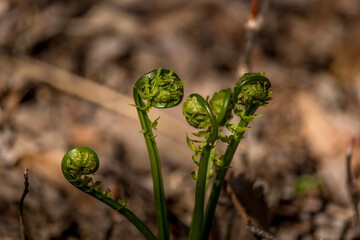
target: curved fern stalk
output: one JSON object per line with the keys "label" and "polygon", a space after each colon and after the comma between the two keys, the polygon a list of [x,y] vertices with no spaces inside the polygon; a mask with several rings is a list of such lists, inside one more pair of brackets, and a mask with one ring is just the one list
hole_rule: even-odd
{"label": "curved fern stalk", "polygon": [[[155,137],[152,131],[152,128],[156,128],[158,118],[153,123],[148,117],[147,112],[151,107],[162,108],[168,108],[176,106],[181,102],[184,94],[183,91],[183,83],[177,75],[172,70],[163,69],[159,68],[158,70],[154,70],[139,78],[134,87],[133,92],[133,96],[141,125],[146,144],[148,151],[153,181],[154,196],[155,200],[159,240],[165,240],[169,239],[169,232],[167,218],[165,196],[162,177],[160,160],[156,144]],[[147,101],[145,104],[144,100]]]}
{"label": "curved fern stalk", "polygon": [[234,87],[233,102],[235,103],[234,112],[235,115],[240,118],[239,122],[235,124],[227,123],[227,129],[233,133],[225,153],[222,158],[221,166],[219,168],[216,175],[206,209],[204,222],[202,228],[202,238],[198,239],[207,240],[209,236],[212,223],[222,186],[227,172],[239,144],[249,123],[256,117],[255,112],[261,106],[266,106],[271,99],[271,83],[266,77],[256,73],[248,73],[241,77],[238,82]]}
{"label": "curved fern stalk", "polygon": [[188,239],[193,240],[200,239],[201,235],[201,229],[203,221],[204,211],[204,204],[206,187],[208,168],[209,159],[216,140],[218,135],[218,124],[215,116],[209,104],[205,100],[204,98],[197,94],[191,94],[187,99],[183,107],[183,112],[188,123],[194,127],[203,129],[206,128],[208,129],[208,137],[201,150],[201,154],[200,159],[198,163],[198,172],[196,185],[195,200],[195,204],[193,213],[193,217],[191,225]]}
{"label": "curved fern stalk", "polygon": [[[232,94],[231,89],[221,89],[217,92],[215,92],[209,102],[212,110],[215,116],[216,116],[216,120],[219,126],[220,127],[225,125],[232,117],[232,111],[233,107]],[[218,159],[215,158],[217,154],[214,147],[211,151],[210,157],[209,160],[207,178],[206,187],[206,191],[207,189],[211,179],[214,175],[213,166],[217,164]],[[222,136],[220,131],[218,137],[221,141]]]}
{"label": "curved fern stalk", "polygon": [[98,170],[99,166],[99,159],[97,155],[94,151],[87,147],[77,147],[72,149],[66,153],[62,160],[61,166],[63,174],[68,181],[77,188],[82,191],[92,196],[110,207],[121,214],[131,222],[143,235],[146,239],[151,240],[155,240],[157,239],[147,226],[132,212],[126,207],[126,199],[121,199],[117,201],[111,198],[111,192],[107,187],[107,190],[103,192],[100,191],[100,182],[98,181],[94,182],[92,178],[88,175],[94,174]]}

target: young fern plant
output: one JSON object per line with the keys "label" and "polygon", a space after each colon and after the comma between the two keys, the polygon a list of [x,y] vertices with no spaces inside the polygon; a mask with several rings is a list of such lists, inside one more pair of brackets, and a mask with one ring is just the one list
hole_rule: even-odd
{"label": "young fern plant", "polygon": [[[266,106],[270,99],[271,91],[271,85],[269,80],[264,76],[257,73],[248,73],[241,77],[237,83],[233,88],[233,94],[230,89],[217,91],[210,100],[204,102],[198,100],[203,98],[195,94],[190,95],[184,104],[183,109],[183,113],[188,123],[193,127],[208,130],[195,133],[194,136],[203,137],[206,141],[200,141],[190,140],[187,136],[187,142],[190,149],[194,150],[193,160],[198,167],[198,174],[194,177],[197,181],[196,186],[195,204],[194,208],[193,217],[190,229],[189,240],[208,239],[217,203],[226,174],[238,146],[248,125],[255,117],[255,112],[259,106]],[[204,211],[206,189],[209,179],[212,175],[212,166],[214,162],[217,167],[217,171],[205,212]],[[228,144],[225,154],[217,159],[214,149],[217,139]],[[220,129],[223,125],[231,132],[231,136],[223,136]],[[230,123],[232,113],[240,119],[234,123]],[[196,161],[198,154],[202,153],[199,162]],[[196,142],[201,142],[200,146],[195,146]]]}
{"label": "young fern plant", "polygon": [[247,73],[241,77],[235,86],[232,99],[234,106],[233,108],[234,114],[240,120],[235,123],[225,123],[226,127],[232,134],[226,138],[222,137],[228,145],[224,155],[220,156],[221,161],[220,161],[209,199],[207,205],[205,213],[205,219],[202,228],[202,237],[198,239],[208,239],[216,208],[222,187],[228,168],[229,168],[237,148],[249,124],[257,115],[255,115],[256,110],[261,106],[266,106],[271,99],[271,83],[265,76],[258,73]]}
{"label": "young fern plant", "polygon": [[[226,174],[239,144],[249,123],[256,117],[255,112],[260,106],[266,106],[271,98],[271,85],[269,80],[264,76],[257,73],[248,73],[241,77],[233,89],[226,89],[216,92],[209,101],[198,94],[192,94],[188,97],[183,106],[183,113],[188,123],[201,131],[192,134],[204,140],[192,140],[188,137],[186,138],[189,148],[195,152],[192,158],[198,169],[191,174],[196,181],[195,202],[188,240],[205,240],[209,238],[210,230],[213,220],[217,203]],[[159,155],[152,129],[157,127],[158,118],[151,122],[147,114],[152,107],[161,108],[169,108],[179,105],[184,96],[183,83],[173,71],[159,68],[144,75],[137,80],[133,90],[133,95],[140,122],[148,151],[153,181],[154,194],[159,240],[166,240],[170,238],[167,218],[164,189]],[[106,204],[126,217],[143,234],[146,239],[157,239],[144,223],[126,208],[126,199],[117,201],[113,200],[109,189],[103,192],[99,190],[101,182],[94,182],[89,175],[95,173],[99,166],[99,159],[95,152],[86,147],[79,147],[68,151],[62,161],[62,171],[67,180],[76,187]],[[228,145],[224,154],[218,158],[214,148],[218,140],[224,142]],[[205,197],[211,178],[214,174],[213,169],[214,165],[217,169],[216,175],[211,188],[211,192],[205,209]],[[225,137],[220,130],[225,127],[231,134]],[[233,115],[238,116],[238,121],[229,122]]]}
{"label": "young fern plant", "polygon": [[[198,170],[195,197],[195,205],[193,213],[193,218],[190,229],[189,239],[199,239],[201,235],[204,207],[205,192],[208,173],[208,165],[212,150],[218,135],[218,124],[215,116],[208,102],[201,96],[197,94],[191,94],[187,99],[183,106],[183,113],[188,123],[195,128],[206,129],[206,131],[199,132],[202,136],[206,136],[207,140],[202,143],[202,146],[196,149],[193,159],[198,166]],[[195,146],[191,144],[191,140],[187,137],[187,142],[193,150]],[[201,152],[200,161],[196,163],[196,155]]]}
{"label": "young fern plant", "polygon": [[98,170],[100,162],[96,153],[88,147],[76,147],[67,152],[63,158],[61,164],[63,174],[68,181],[77,188],[102,202],[121,214],[131,222],[143,235],[146,239],[153,240],[157,239],[148,227],[132,212],[126,207],[126,199],[121,199],[117,201],[111,198],[111,192],[109,188],[104,191],[100,191],[100,183],[102,182],[96,181],[94,182],[91,176],[93,174]]}
{"label": "young fern plant", "polygon": [[[134,101],[138,114],[142,129],[140,132],[143,133],[149,155],[153,182],[154,193],[158,231],[158,236],[160,240],[166,240],[170,238],[169,233],[163,183],[159,154],[157,148],[154,135],[152,129],[157,127],[158,118],[153,121],[150,120],[147,113],[152,107],[161,108],[170,108],[179,105],[184,96],[183,83],[177,75],[171,70],[158,68],[140,77],[134,86],[133,93]],[[77,147],[66,153],[62,161],[61,167],[64,175],[67,180],[76,187],[106,204],[123,215],[143,234],[145,238],[150,240],[157,239],[145,224],[133,214],[130,210],[126,208],[126,199],[116,201],[111,198],[111,191],[108,189],[102,193],[99,189],[101,185],[99,181],[94,182],[89,175],[95,173],[99,166],[99,160],[97,154],[89,148],[85,147]]]}
{"label": "young fern plant", "polygon": [[147,114],[151,107],[160,108],[170,108],[179,105],[184,96],[183,83],[177,75],[172,70],[163,69],[159,68],[148,73],[139,78],[136,83],[133,90],[133,96],[141,125],[149,156],[152,175],[155,203],[159,240],[167,240],[170,238],[167,218],[167,214],[161,167],[159,155],[154,135],[152,129],[157,127],[158,117],[153,123],[149,118]]}

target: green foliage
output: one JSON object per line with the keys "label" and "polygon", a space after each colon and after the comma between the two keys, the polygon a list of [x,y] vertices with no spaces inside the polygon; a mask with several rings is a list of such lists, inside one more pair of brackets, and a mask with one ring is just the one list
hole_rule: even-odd
{"label": "green foliage", "polygon": [[161,118],[159,117],[157,118],[153,121],[151,122],[151,126],[153,129],[157,129],[159,119]]}
{"label": "green foliage", "polygon": [[78,147],[72,149],[68,152],[64,156],[61,164],[63,173],[67,180],[77,187],[84,188],[90,188],[86,191],[97,191],[99,187],[100,182],[94,182],[92,178],[86,175],[95,173],[99,167],[99,159],[97,155],[94,151],[87,147]]}
{"label": "green foliage", "polygon": [[271,99],[270,94],[271,96],[271,84],[269,80],[265,76],[258,73],[246,73],[239,79],[237,83],[234,87],[235,91],[234,92],[234,101],[236,104],[240,104],[246,107],[251,104],[255,104],[259,106],[266,106]]}
{"label": "green foliage", "polygon": [[108,187],[105,192],[100,192],[100,181],[94,181],[90,175],[95,173],[98,169],[100,164],[99,159],[96,153],[91,149],[87,147],[76,147],[67,152],[63,158],[61,166],[63,174],[68,181],[76,187],[83,191],[87,193],[93,193],[97,194],[101,197],[107,198],[111,198],[111,191]]}
{"label": "green foliage", "polygon": [[[267,105],[271,98],[271,83],[265,76],[258,73],[248,73],[241,77],[234,87],[230,89],[222,89],[214,93],[212,97],[204,98],[197,94],[192,94],[188,97],[183,105],[183,114],[188,124],[201,130],[192,134],[201,140],[186,138],[186,143],[193,152],[192,159],[198,169],[191,172],[191,177],[196,181],[195,204],[192,222],[190,227],[189,240],[208,240],[209,233],[220,193],[225,177],[237,148],[247,129],[249,129],[248,124],[257,117],[255,113],[258,107]],[[160,108],[168,108],[176,106],[182,101],[184,94],[183,83],[173,71],[159,68],[140,77],[135,84],[133,91],[134,99],[140,122],[146,145],[148,150],[153,181],[156,216],[158,227],[159,240],[168,240],[170,236],[168,226],[160,160],[153,131],[158,125],[159,117],[152,121],[148,118],[147,112],[153,107]],[[109,188],[100,192],[100,181],[94,181],[90,175],[95,173],[99,166],[99,160],[97,154],[92,150],[86,147],[77,147],[66,153],[62,161],[62,170],[65,177],[76,187],[103,202],[122,214],[144,234],[145,238],[153,240],[157,239],[142,221],[126,208],[127,198],[115,201],[111,197],[111,192]],[[318,189],[321,184],[308,177],[297,180],[296,188],[297,193],[302,194],[312,188]],[[226,152],[219,157],[215,148],[217,140],[227,144]],[[210,195],[205,209],[205,198],[211,177],[215,177],[212,186]],[[231,133],[227,136],[222,134],[223,129]],[[217,168],[216,175],[212,168]],[[238,118],[232,119],[235,115]]]}
{"label": "green foliage", "polygon": [[68,181],[80,190],[88,194],[102,202],[121,214],[131,222],[144,236],[147,240],[158,240],[148,227],[129,210],[126,207],[127,200],[126,198],[115,201],[112,197],[111,190],[107,187],[105,191],[100,192],[100,181],[94,182],[91,176],[87,176],[95,173],[99,167],[99,159],[96,153],[91,149],[87,147],[76,147],[67,152],[62,159],[61,166],[63,174]]}
{"label": "green foliage", "polygon": [[147,113],[151,107],[162,108],[169,108],[177,106],[182,101],[184,93],[183,88],[183,83],[177,75],[172,70],[163,69],[159,68],[158,70],[154,70],[139,78],[135,84],[133,91],[133,95],[139,118],[142,129],[141,131],[144,135],[145,140],[149,155],[152,176],[157,220],[159,237],[162,240],[169,239],[169,233],[167,219],[167,213],[165,203],[165,196],[161,170],[160,159],[156,144],[155,137],[152,130],[157,128],[159,118],[153,121],[149,120]]}
{"label": "green foliage", "polygon": [[183,115],[184,115],[187,122],[192,126],[198,129],[207,129],[211,124],[211,120],[207,113],[206,109],[205,108],[202,104],[200,104],[196,96],[188,96],[183,106]]}
{"label": "green foliage", "polygon": [[76,178],[83,175],[91,174],[96,172],[99,166],[99,160],[97,155],[94,151],[87,147],[76,147],[78,148],[71,149],[64,157],[62,163],[64,170],[68,174],[75,178]]}
{"label": "green foliage", "polygon": [[230,89],[221,89],[217,92],[215,92],[209,102],[212,108],[212,110],[217,119],[218,125],[222,126],[232,118],[232,115],[233,103],[231,100],[231,96],[232,94]]}
{"label": "green foliage", "polygon": [[183,83],[177,75],[173,71],[173,69],[169,70],[159,68],[148,73],[140,78],[137,82],[135,86],[141,98],[142,99],[147,101],[144,110],[147,110],[153,106],[157,108],[166,108],[173,107],[177,105],[182,101],[184,94],[183,87]]}

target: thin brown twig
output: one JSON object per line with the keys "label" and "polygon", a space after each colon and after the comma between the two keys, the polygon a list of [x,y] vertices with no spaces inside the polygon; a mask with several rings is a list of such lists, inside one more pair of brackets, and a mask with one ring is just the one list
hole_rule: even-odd
{"label": "thin brown twig", "polygon": [[252,225],[249,217],[247,214],[245,209],[234,193],[234,191],[229,183],[225,182],[225,185],[226,191],[230,198],[234,206],[244,223],[245,223],[246,227],[254,236],[259,237],[263,239],[270,240],[278,240],[278,238],[277,238],[271,234],[257,227]]}
{"label": "thin brown twig", "polygon": [[[245,25],[245,27],[248,31],[246,35],[245,42],[242,49],[240,56],[239,56],[237,72],[238,76],[241,76],[246,73],[250,71],[249,60],[249,56],[254,44],[254,42],[256,35],[262,26],[264,16],[267,11],[269,6],[270,0],[263,0],[262,3],[261,14],[259,10],[260,0],[251,0],[251,11],[248,19]],[[226,186],[226,190],[232,202],[238,213],[244,222],[248,230],[255,236],[260,237],[264,239],[270,240],[274,240],[278,239],[271,234],[252,225],[248,216],[245,209],[236,196],[231,186],[225,181]]]}
{"label": "thin brown twig", "polygon": [[251,11],[248,19],[244,27],[248,30],[245,38],[245,42],[242,49],[238,62],[237,74],[240,76],[250,71],[249,60],[249,56],[254,44],[255,38],[257,34],[261,28],[263,23],[263,19],[268,9],[270,0],[261,0],[261,9],[259,8],[260,0],[252,0],[251,5]]}
{"label": "thin brown twig", "polygon": [[354,206],[355,218],[354,216],[355,220],[356,231],[357,235],[360,235],[360,225],[359,210],[358,206],[359,198],[359,193],[353,179],[353,177],[351,169],[351,162],[353,153],[353,149],[355,144],[355,138],[351,139],[351,143],[347,149],[346,154],[346,160],[347,180],[347,187],[351,197],[353,208]]}
{"label": "thin brown twig", "polygon": [[24,240],[28,239],[28,235],[25,227],[23,213],[23,209],[24,201],[26,196],[29,191],[28,171],[28,169],[25,169],[24,174],[24,190],[19,202],[19,217],[20,223],[21,239]]}
{"label": "thin brown twig", "polygon": [[245,209],[236,196],[236,195],[233,190],[229,183],[228,184],[225,180],[225,187],[226,191],[230,198],[234,206],[244,223],[245,223],[246,227],[248,227],[250,223],[250,221]]}
{"label": "thin brown twig", "polygon": [[254,235],[263,239],[270,240],[277,240],[279,239],[269,233],[265,231],[254,226],[248,226],[247,229]]}
{"label": "thin brown twig", "polygon": [[[129,104],[135,101],[130,97],[114,90],[83,77],[76,75],[57,67],[30,57],[22,57],[14,58],[0,53],[0,66],[10,72],[15,74],[13,78],[18,79],[23,79],[34,82],[38,82],[47,84],[59,90],[96,104],[100,106],[130,119],[134,120],[138,118],[135,108]],[[187,131],[187,126],[182,122],[166,113],[161,112],[161,122],[158,127],[158,131],[176,141],[182,141],[183,137],[183,133]],[[160,115],[161,109],[152,109],[148,116],[154,119]]]}

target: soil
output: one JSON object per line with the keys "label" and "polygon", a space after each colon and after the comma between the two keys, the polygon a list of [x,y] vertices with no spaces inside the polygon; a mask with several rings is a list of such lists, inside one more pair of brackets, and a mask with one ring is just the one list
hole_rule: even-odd
{"label": "soil", "polygon": [[[128,199],[127,206],[155,232],[157,232],[150,169],[145,145],[132,99],[133,85],[140,76],[158,67],[171,68],[185,82],[185,96],[195,92],[210,97],[218,89],[234,86],[238,78],[237,71],[238,63],[248,31],[245,26],[250,10],[250,0],[170,0],[133,0],[54,1],[46,0],[5,0],[0,3],[0,240],[20,239],[19,201],[24,189],[24,170],[28,167],[30,188],[23,207],[26,232],[30,239],[42,240],[79,239],[143,239],[142,235],[120,215],[73,187],[62,175],[60,165],[63,155],[74,146],[89,146],[98,153],[102,164],[94,179],[101,180],[104,188],[108,187],[119,197]],[[305,239],[359,239],[360,235],[350,191],[358,192],[360,168],[360,0],[272,0],[263,18],[263,24],[256,36],[249,57],[250,71],[265,73],[272,83],[273,98],[268,107],[259,109],[260,116],[253,121],[238,149],[221,196],[211,236],[213,240],[256,239],[246,226],[227,189],[231,189],[253,225],[279,239],[289,240]],[[188,126],[179,107],[168,110],[151,110],[151,119],[161,116],[156,134],[162,165],[172,239],[187,239],[194,200],[195,182],[189,174],[197,168],[191,159],[192,152],[186,146],[186,134],[196,131]],[[346,153],[352,147],[353,152],[351,169],[355,187],[349,188],[347,184]],[[261,0],[260,10],[266,1]]]}

